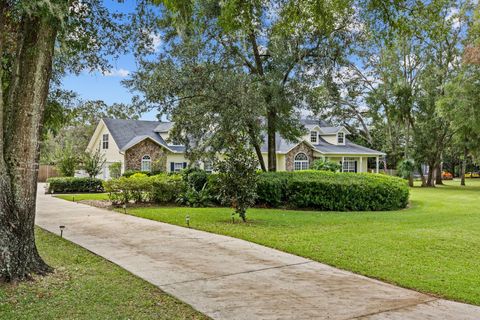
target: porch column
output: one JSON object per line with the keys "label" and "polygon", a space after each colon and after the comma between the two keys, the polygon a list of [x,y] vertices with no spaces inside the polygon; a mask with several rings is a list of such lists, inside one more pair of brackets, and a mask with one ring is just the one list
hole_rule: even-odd
{"label": "porch column", "polygon": [[341,171],[342,172],[343,172],[344,162],[344,158],[346,158],[342,156]]}
{"label": "porch column", "polygon": [[360,166],[359,170],[356,170],[359,172],[363,172],[363,158],[364,157],[360,156],[359,161]]}
{"label": "porch column", "polygon": [[379,158],[377,155],[376,160],[376,172],[378,175],[379,171]]}

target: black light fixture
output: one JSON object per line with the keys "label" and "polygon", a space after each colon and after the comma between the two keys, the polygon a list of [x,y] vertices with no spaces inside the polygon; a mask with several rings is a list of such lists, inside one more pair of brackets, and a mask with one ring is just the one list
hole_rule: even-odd
{"label": "black light fixture", "polygon": [[127,212],[127,206],[125,202],[123,205],[124,214],[128,213]]}
{"label": "black light fixture", "polygon": [[190,217],[188,214],[185,219],[186,219],[187,228],[188,227],[190,227]]}
{"label": "black light fixture", "polygon": [[234,225],[235,221],[235,212],[232,212],[231,216],[232,218],[232,222]]}
{"label": "black light fixture", "polygon": [[65,228],[65,226],[64,225],[60,225],[59,227],[60,231],[60,235],[63,239],[63,232]]}

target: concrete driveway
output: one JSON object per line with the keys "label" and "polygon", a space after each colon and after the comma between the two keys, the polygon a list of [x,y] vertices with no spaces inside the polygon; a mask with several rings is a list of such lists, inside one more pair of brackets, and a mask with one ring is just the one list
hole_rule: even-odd
{"label": "concrete driveway", "polygon": [[42,228],[58,234],[60,225],[66,225],[63,237],[113,262],[185,302],[214,319],[422,319],[480,319],[480,307],[448,301],[391,285],[328,266],[320,263],[241,240],[161,223],[62,200],[43,194],[43,188],[39,188],[36,224]]}

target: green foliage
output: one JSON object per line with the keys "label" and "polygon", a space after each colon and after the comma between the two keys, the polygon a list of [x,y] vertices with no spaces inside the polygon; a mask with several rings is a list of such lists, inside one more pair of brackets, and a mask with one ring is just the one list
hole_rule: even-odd
{"label": "green foliage", "polygon": [[114,179],[116,179],[120,177],[121,175],[121,171],[122,163],[120,162],[113,162],[109,167],[110,176]]}
{"label": "green foliage", "polygon": [[400,162],[399,163],[397,167],[398,175],[403,178],[407,179],[411,178],[416,168],[415,167],[415,161],[412,159],[405,159]]}
{"label": "green foliage", "polygon": [[84,154],[83,161],[83,167],[91,179],[92,178],[98,176],[102,171],[104,165],[106,161],[104,154],[102,154],[98,149],[94,151],[96,152],[91,153],[87,152]]}
{"label": "green foliage", "polygon": [[311,165],[310,168],[313,170],[329,171],[333,172],[337,172],[341,170],[341,166],[339,163],[327,160],[320,159],[316,159]]}
{"label": "green foliage", "polygon": [[91,192],[95,193],[104,191],[101,179],[91,178],[85,178],[63,177],[57,177],[53,178],[49,178],[47,181],[48,186],[47,193],[66,193],[87,192]]}
{"label": "green foliage", "polygon": [[180,176],[176,175],[170,175],[162,174],[151,176],[141,173],[135,173],[127,177],[123,176],[117,179],[112,179],[104,182],[105,191],[109,193],[109,197],[113,204],[124,204],[133,201],[137,203],[145,202],[166,203],[172,203],[176,201],[182,191],[184,190],[185,186]]}
{"label": "green foliage", "polygon": [[171,203],[175,202],[186,187],[181,177],[177,174],[173,175],[160,174],[152,177],[152,200],[156,203]]}
{"label": "green foliage", "polygon": [[281,205],[293,208],[311,208],[320,210],[343,211],[367,211],[394,210],[405,207],[408,203],[409,190],[407,184],[401,179],[387,176],[363,173],[335,173],[323,171],[314,171],[293,172],[265,173],[260,175],[258,183],[258,203],[271,206],[277,206]]}
{"label": "green foliage", "polygon": [[76,168],[79,163],[79,158],[75,152],[70,144],[69,144],[58,150],[55,157],[56,159],[56,165],[61,175],[67,177],[73,177],[75,173]]}
{"label": "green foliage", "polygon": [[219,161],[216,166],[219,173],[220,183],[220,194],[224,201],[228,201],[230,205],[240,217],[244,221],[246,221],[246,210],[255,204],[257,183],[257,175],[256,171],[258,166],[258,162],[250,150],[245,147],[242,143],[238,143],[237,145],[225,153],[225,160]]}
{"label": "green foliage", "polygon": [[194,207],[203,207],[208,206],[211,202],[210,192],[206,189],[208,177],[208,175],[203,169],[192,167],[182,170],[181,175],[186,187],[184,191],[179,196],[177,200],[178,203]]}

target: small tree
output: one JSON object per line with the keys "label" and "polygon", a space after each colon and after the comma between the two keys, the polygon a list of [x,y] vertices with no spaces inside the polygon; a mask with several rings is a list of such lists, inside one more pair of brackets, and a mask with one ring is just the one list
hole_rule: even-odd
{"label": "small tree", "polygon": [[110,176],[115,179],[116,179],[120,178],[121,174],[121,166],[122,166],[121,162],[114,162],[109,166]]}
{"label": "small tree", "polygon": [[84,154],[83,161],[83,167],[85,171],[86,171],[90,178],[93,178],[99,175],[102,171],[104,165],[106,161],[105,156],[101,154],[99,150],[94,151],[96,152],[91,153],[87,152]]}
{"label": "small tree", "polygon": [[311,169],[316,170],[321,170],[326,171],[337,172],[341,170],[341,165],[338,163],[322,159],[318,159],[314,161],[311,166]]}
{"label": "small tree", "polygon": [[231,204],[231,206],[243,221],[246,222],[246,210],[254,204],[257,196],[256,192],[257,180],[257,175],[256,171],[258,167],[258,162],[253,152],[243,143],[239,142],[225,153],[225,159],[216,163],[216,169],[220,175],[220,195]]}
{"label": "small tree", "polygon": [[415,169],[415,164],[414,160],[410,159],[404,159],[399,163],[397,167],[398,173],[399,176],[405,179],[408,179],[409,186],[411,187],[415,186],[413,184],[413,176]]}
{"label": "small tree", "polygon": [[75,170],[79,162],[79,160],[73,149],[71,145],[68,145],[58,151],[55,157],[56,159],[56,165],[62,176],[69,177],[73,177],[75,173]]}

